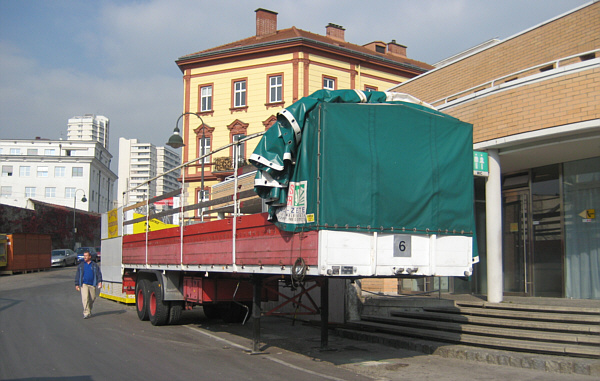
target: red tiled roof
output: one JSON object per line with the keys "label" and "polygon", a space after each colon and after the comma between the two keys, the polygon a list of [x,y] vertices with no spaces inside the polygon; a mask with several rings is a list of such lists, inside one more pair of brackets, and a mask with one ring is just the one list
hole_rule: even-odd
{"label": "red tiled roof", "polygon": [[275,33],[260,37],[254,36],[226,44],[180,57],[177,61],[183,61],[205,55],[233,49],[238,49],[249,48],[257,45],[269,43],[283,42],[287,40],[299,38],[310,40],[350,50],[355,52],[412,66],[426,71],[435,68],[429,64],[390,53],[379,53],[365,47],[314,33],[302,30],[292,26],[291,28],[279,30]]}

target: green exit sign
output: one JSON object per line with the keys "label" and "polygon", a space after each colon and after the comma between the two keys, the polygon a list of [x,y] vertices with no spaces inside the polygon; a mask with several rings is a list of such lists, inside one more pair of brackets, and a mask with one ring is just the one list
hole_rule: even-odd
{"label": "green exit sign", "polygon": [[488,153],[479,151],[473,151],[473,171],[474,175],[479,176],[488,176]]}

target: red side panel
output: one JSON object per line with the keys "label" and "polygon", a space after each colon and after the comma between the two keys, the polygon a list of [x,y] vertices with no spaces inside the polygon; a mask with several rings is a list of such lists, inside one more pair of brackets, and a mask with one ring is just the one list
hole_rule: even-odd
{"label": "red side panel", "polygon": [[[236,257],[236,265],[263,265],[292,266],[298,257],[302,257],[310,267],[318,264],[318,232],[314,231],[296,233],[282,232],[267,220],[267,213],[240,217],[237,218]],[[221,220],[191,225],[184,227],[183,248],[183,264],[196,265],[232,265],[232,244],[233,219]],[[181,264],[180,231],[178,227],[148,233],[148,264]],[[126,235],[123,240],[123,263],[132,264],[146,264],[146,234]]]}
{"label": "red side panel", "polygon": [[[212,278],[204,278],[192,276],[186,276],[184,279],[184,286],[183,293],[186,301],[190,302],[199,303],[230,302],[228,301],[248,302],[253,300],[253,286],[248,280],[244,279]],[[277,294],[270,291],[264,287],[262,297],[262,301],[277,300]],[[277,289],[277,283],[273,283],[272,288]]]}

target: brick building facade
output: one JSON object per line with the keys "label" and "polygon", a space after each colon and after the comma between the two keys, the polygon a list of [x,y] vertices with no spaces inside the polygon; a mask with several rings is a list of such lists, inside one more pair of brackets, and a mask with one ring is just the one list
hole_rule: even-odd
{"label": "brick building facade", "polygon": [[600,209],[600,2],[594,1],[520,33],[396,86],[391,90],[410,94],[474,126],[474,149],[489,154],[489,177],[475,180],[479,243],[482,261],[471,283],[454,286],[463,291],[487,294],[490,301],[500,301],[504,295],[582,298],[600,299],[600,224],[594,213]]}

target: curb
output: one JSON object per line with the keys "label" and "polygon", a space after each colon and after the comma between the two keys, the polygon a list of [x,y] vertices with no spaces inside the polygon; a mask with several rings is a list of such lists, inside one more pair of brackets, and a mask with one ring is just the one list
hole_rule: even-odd
{"label": "curb", "polygon": [[447,358],[488,363],[489,364],[536,370],[544,372],[567,374],[576,374],[600,377],[600,360],[568,357],[538,355],[516,352],[449,344],[418,339],[396,336],[382,333],[355,331],[350,329],[338,328],[333,331],[336,336],[379,344],[396,348],[404,349]]}

